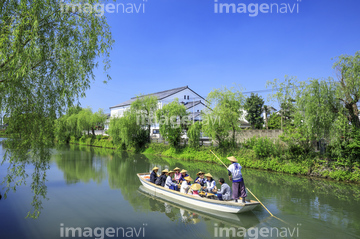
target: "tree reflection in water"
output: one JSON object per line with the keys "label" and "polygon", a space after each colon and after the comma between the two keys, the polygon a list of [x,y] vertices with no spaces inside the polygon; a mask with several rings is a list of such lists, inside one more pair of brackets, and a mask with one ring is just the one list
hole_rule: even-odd
{"label": "tree reflection in water", "polygon": [[31,182],[30,186],[33,196],[31,204],[31,208],[26,217],[34,218],[38,218],[43,207],[43,200],[47,198],[46,173],[50,166],[49,166],[51,151],[46,144],[41,144],[32,150],[24,144],[19,139],[9,139],[5,141],[0,141],[2,152],[5,152],[1,165],[8,163],[7,173],[4,178],[2,184],[5,188],[4,199],[6,199],[9,192],[16,192],[18,186],[25,185],[29,176],[26,170],[27,167],[31,169]]}

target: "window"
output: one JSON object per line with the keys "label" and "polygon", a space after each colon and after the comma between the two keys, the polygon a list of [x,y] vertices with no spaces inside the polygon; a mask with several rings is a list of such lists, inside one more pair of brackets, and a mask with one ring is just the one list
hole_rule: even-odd
{"label": "window", "polygon": [[189,100],[189,94],[187,97],[187,100]]}
{"label": "window", "polygon": [[153,129],[153,134],[159,134],[159,129]]}
{"label": "window", "polygon": [[186,99],[186,95],[184,95],[184,99]]}

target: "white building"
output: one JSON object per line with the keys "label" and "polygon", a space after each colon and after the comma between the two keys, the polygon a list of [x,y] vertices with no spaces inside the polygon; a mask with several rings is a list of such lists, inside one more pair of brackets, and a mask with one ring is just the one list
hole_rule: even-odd
{"label": "white building", "polygon": [[[176,97],[180,103],[184,104],[190,114],[190,119],[196,121],[202,120],[200,114],[202,110],[206,107],[205,103],[205,99],[187,86],[183,86],[185,87],[181,87],[163,91],[149,94],[147,95],[156,96],[158,99],[158,108],[161,109],[165,105],[172,102]],[[132,102],[136,100],[137,97],[134,97],[126,101],[117,105],[110,107],[110,117],[122,117],[124,113],[130,106]],[[151,127],[151,135],[154,137],[159,137],[159,125],[155,125]],[[105,130],[107,130],[109,126],[108,122],[105,126]]]}

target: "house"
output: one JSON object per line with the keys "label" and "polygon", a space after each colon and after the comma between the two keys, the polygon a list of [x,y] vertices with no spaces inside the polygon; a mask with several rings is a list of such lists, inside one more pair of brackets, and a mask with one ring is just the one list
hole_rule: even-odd
{"label": "house", "polygon": [[[240,123],[240,128],[250,128],[252,127],[250,123],[246,119],[247,114],[248,114],[246,110],[242,110],[243,112],[243,113],[239,121]],[[274,112],[278,112],[277,111],[274,107],[268,106],[267,111],[266,113],[264,107],[262,110],[261,116],[262,116],[264,120],[264,126],[263,124],[264,129],[266,127],[265,125],[266,119],[268,119],[269,115],[270,115]]]}
{"label": "house", "polygon": [[[201,96],[187,86],[186,86],[176,88],[149,94],[142,96],[156,96],[158,100],[158,108],[161,109],[165,105],[171,102],[177,98],[186,108],[190,115],[190,119],[194,121],[198,121],[202,120],[201,117],[201,112],[206,106],[205,104],[206,100]],[[125,111],[130,108],[131,103],[135,101],[138,97],[134,97],[115,106],[110,107],[110,112],[111,118],[116,117],[122,117]],[[151,127],[151,137],[159,137],[159,125],[157,124]],[[106,131],[109,127],[108,122],[105,127]]]}

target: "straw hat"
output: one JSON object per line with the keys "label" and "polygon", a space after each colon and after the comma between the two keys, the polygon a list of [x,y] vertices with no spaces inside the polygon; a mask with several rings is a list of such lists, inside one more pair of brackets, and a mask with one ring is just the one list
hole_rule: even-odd
{"label": "straw hat", "polygon": [[193,181],[193,179],[189,176],[188,176],[184,178],[185,180],[189,181]]}
{"label": "straw hat", "polygon": [[232,162],[237,162],[237,159],[233,156],[228,157],[226,158]]}
{"label": "straw hat", "polygon": [[198,176],[200,174],[204,174],[204,172],[200,171],[196,174]]}
{"label": "straw hat", "polygon": [[172,170],[175,171],[179,170],[180,172],[180,168],[177,167]]}
{"label": "straw hat", "polygon": [[151,170],[155,170],[158,169],[156,170],[160,169],[157,167],[155,167]]}
{"label": "straw hat", "polygon": [[192,219],[194,224],[196,224],[200,222],[201,220],[198,218],[194,218]]}
{"label": "straw hat", "polygon": [[204,175],[206,176],[204,177],[211,177],[212,179],[212,175],[209,173],[208,173]]}
{"label": "straw hat", "polygon": [[170,170],[168,173],[168,174],[173,173],[175,172]]}
{"label": "straw hat", "polygon": [[200,190],[201,186],[201,185],[197,183],[193,183],[195,184],[191,185],[190,189],[191,187],[191,189],[196,191]]}
{"label": "straw hat", "polygon": [[164,173],[168,173],[168,169],[165,169],[161,171]]}
{"label": "straw hat", "polygon": [[180,173],[184,173],[185,172],[186,174],[187,170],[183,169],[183,171],[182,169]]}

